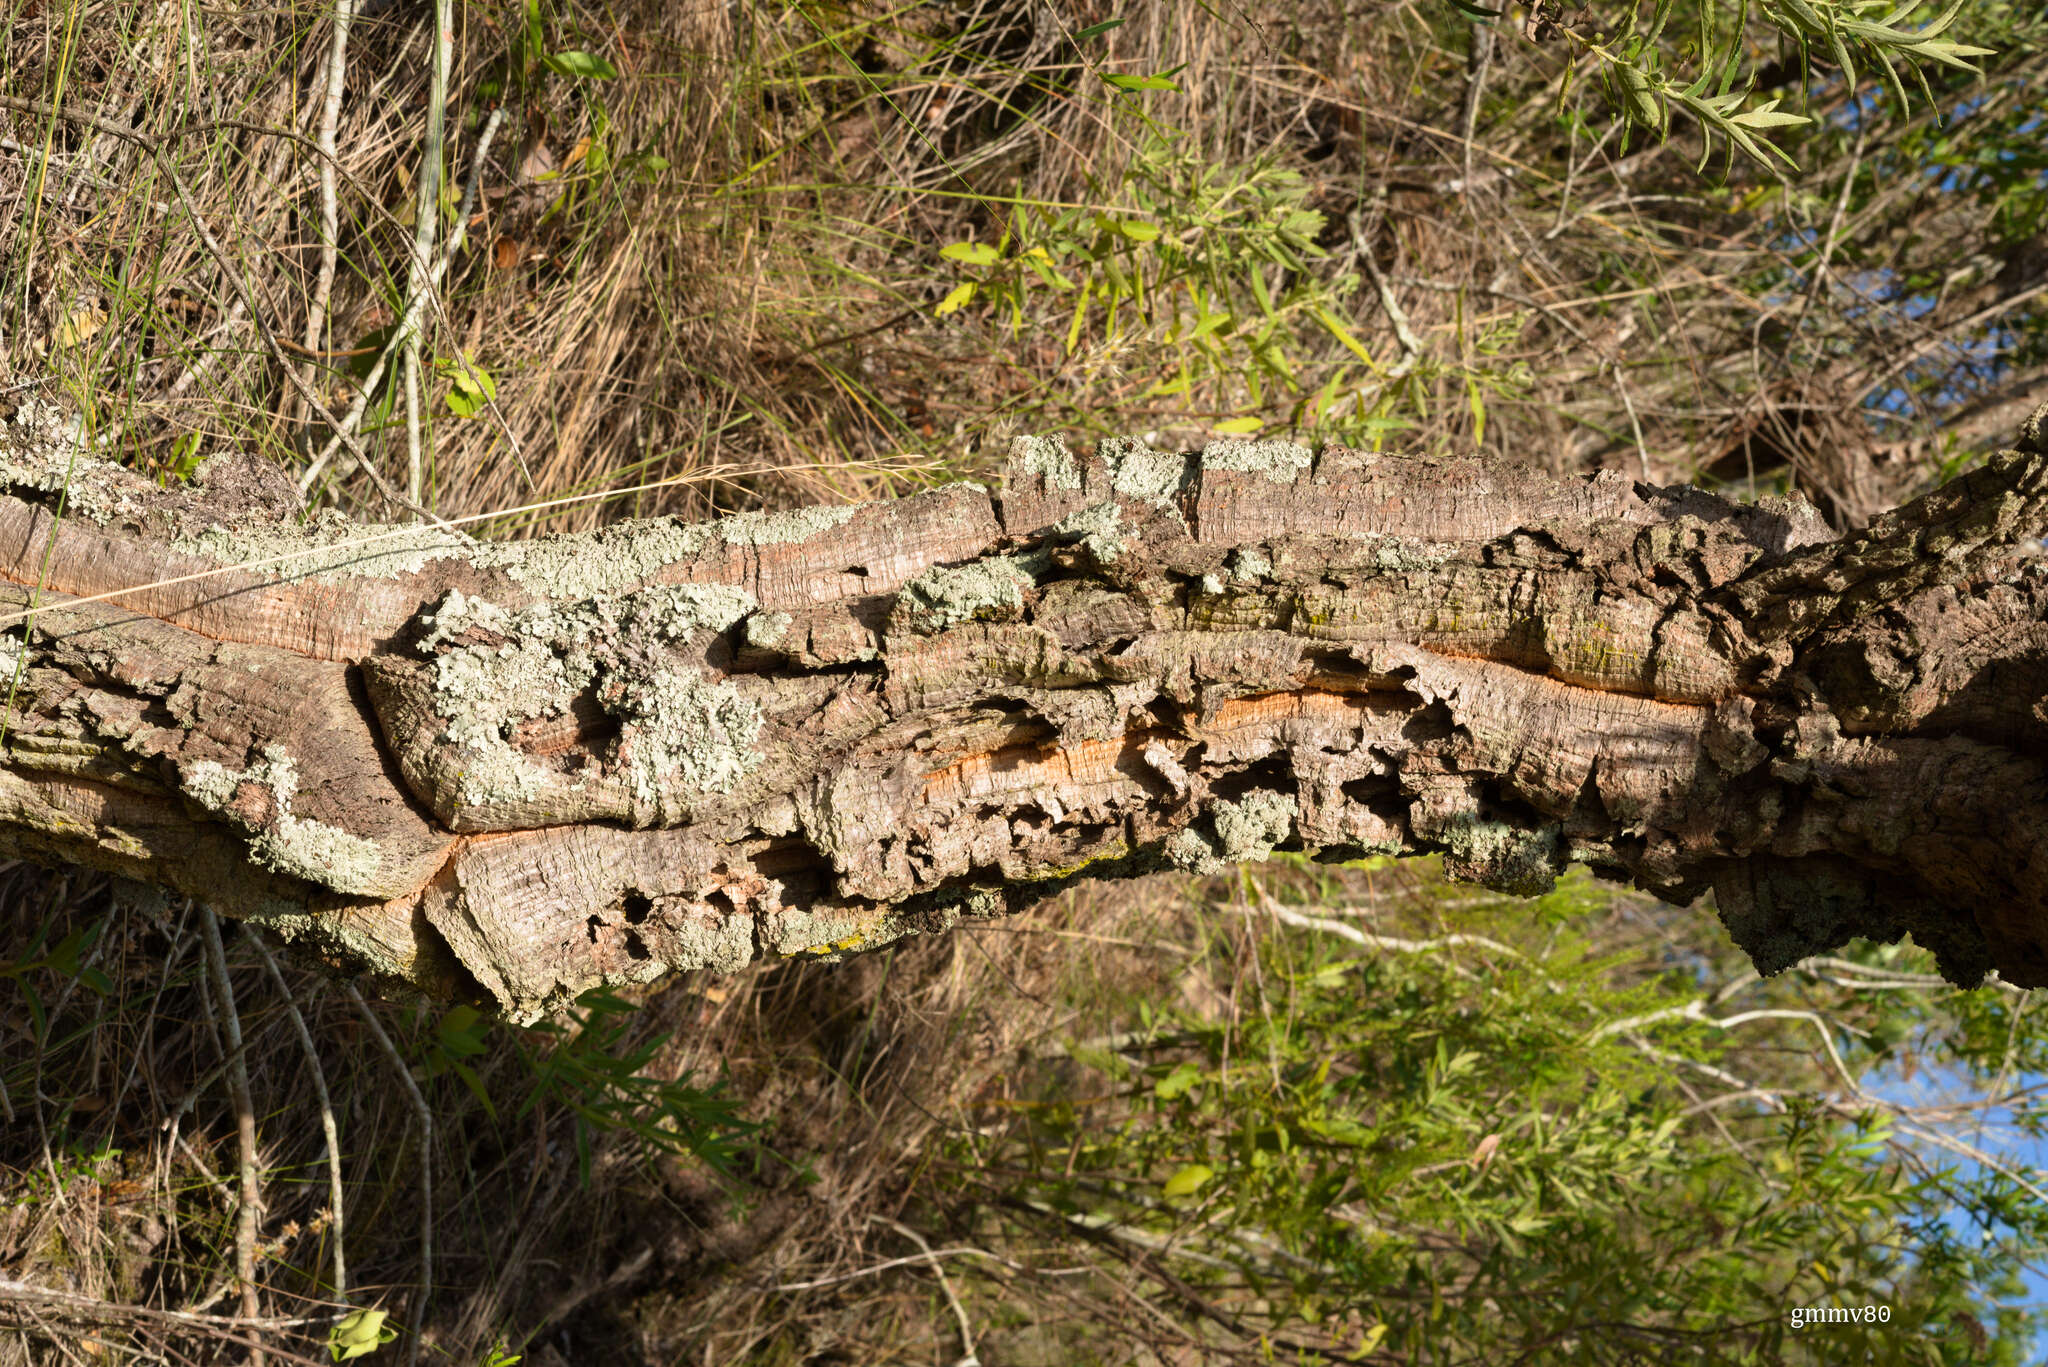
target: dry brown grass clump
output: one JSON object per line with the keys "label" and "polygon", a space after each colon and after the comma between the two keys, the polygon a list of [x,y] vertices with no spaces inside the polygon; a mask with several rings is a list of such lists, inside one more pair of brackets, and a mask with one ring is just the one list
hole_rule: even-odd
{"label": "dry brown grass clump", "polygon": [[[1934,345],[1952,320],[1996,321],[2026,299],[2038,262],[1945,287],[1935,309],[1870,308],[1863,277],[1802,297],[1802,223],[1904,276],[1993,231],[2002,210],[1948,202],[1943,219],[1828,221],[1834,186],[1879,154],[1816,136],[1796,199],[1738,165],[1725,191],[1694,173],[1687,136],[1626,154],[1598,94],[1567,86],[1568,49],[1506,38],[1481,62],[1469,26],[1435,5],[1142,7],[1107,31],[1087,6],[537,5],[461,7],[453,38],[439,241],[472,188],[466,243],[434,292],[409,283],[432,28],[420,4],[361,3],[336,80],[330,0],[241,8],[8,0],[0,333],[14,382],[67,388],[108,448],[169,476],[225,442],[259,448],[304,477],[331,440],[306,395],[341,415],[412,296],[422,317],[422,498],[447,514],[500,511],[537,497],[671,479],[685,483],[555,513],[555,527],[631,513],[875,496],[978,466],[989,439],[1015,427],[1196,437],[1230,420],[1423,448],[1485,444],[1546,464],[1762,479],[1787,468],[1853,520],[1920,475],[1931,425],[1946,407],[1981,441],[2011,424],[2027,392],[1916,380],[1917,422],[1856,410],[1931,358],[1968,372],[1971,358]],[[391,487],[407,484],[404,397],[389,377],[367,400],[362,442]],[[342,451],[311,482],[328,497],[390,511]],[[323,166],[331,92],[335,231],[324,229]],[[1006,242],[993,262],[942,258],[949,244]],[[979,288],[965,308],[935,317],[941,298],[967,282]],[[1170,89],[1123,93],[1107,82],[1164,75]],[[2019,92],[2038,79],[2030,60],[2000,77]]]}
{"label": "dry brown grass clump", "polygon": [[[1078,1042],[1115,1028],[1140,996],[1212,1017],[1257,1008],[1252,921],[1206,910],[1181,876],[1062,897],[1038,913],[838,965],[785,965],[656,991],[630,1019],[629,1041],[669,1037],[643,1069],[654,1078],[720,1079],[746,1115],[765,1124],[724,1174],[687,1155],[661,1155],[616,1126],[580,1131],[563,1093],[535,1083],[553,1040],[480,1030],[468,1080],[437,1066],[465,1019],[392,1002],[373,1008],[421,1086],[435,1121],[428,1155],[404,1085],[345,989],[232,935],[226,953],[257,1125],[259,1315],[236,1318],[237,1108],[224,1079],[225,1025],[191,907],[133,903],[134,890],[11,867],[0,892],[19,913],[4,954],[21,1004],[6,1022],[7,1141],[0,1151],[0,1267],[0,1362],[231,1360],[260,1340],[278,1361],[321,1359],[333,1317],[350,1305],[383,1307],[397,1326],[420,1304],[431,1359],[478,1362],[503,1341],[538,1363],[923,1360],[957,1332],[903,1230],[945,1216],[933,1170],[950,1140],[996,1123]],[[1113,1287],[1032,1276],[1014,1290],[1015,1305],[1109,1316]],[[339,1137],[345,1221],[334,1223],[316,1073]],[[420,1240],[421,1164],[432,1164],[431,1273]],[[347,1291],[334,1295],[335,1236],[345,1239]],[[317,1046],[309,1057],[291,1019],[296,1011]],[[1381,894],[1417,875],[1377,874]]]}

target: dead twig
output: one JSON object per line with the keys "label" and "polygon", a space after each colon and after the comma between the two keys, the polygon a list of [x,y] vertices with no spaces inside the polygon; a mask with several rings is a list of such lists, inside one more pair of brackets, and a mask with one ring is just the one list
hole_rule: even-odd
{"label": "dead twig", "polygon": [[[260,1316],[261,1308],[255,1270],[260,1203],[254,1106],[243,1048],[243,1037],[216,913],[208,906],[199,907],[208,964],[228,1049],[228,1078],[237,1121],[239,1182],[240,1194],[235,1233],[236,1277],[240,1284],[242,1317],[251,1322]],[[261,1367],[265,1358],[261,1346],[252,1349],[252,1362]]]}
{"label": "dead twig", "polygon": [[963,1343],[963,1356],[956,1360],[953,1367],[980,1367],[970,1323],[938,1256],[924,1238],[912,1228],[894,1220],[883,1219],[879,1221],[915,1243],[921,1251],[923,1259],[936,1275],[943,1294],[956,1320]]}
{"label": "dead twig", "polygon": [[421,1327],[434,1284],[433,1271],[433,1155],[434,1135],[433,1114],[402,1055],[355,984],[345,982],[344,987],[358,1009],[375,1041],[390,1061],[412,1105],[420,1130],[421,1156],[417,1198],[419,1204],[421,1280],[410,1311],[405,1364],[412,1367],[419,1361]]}
{"label": "dead twig", "polygon": [[255,948],[280,995],[304,1053],[320,1114],[329,1180],[329,1226],[332,1248],[332,1281],[334,1297],[345,1305],[348,1301],[345,1244],[344,1192],[336,1120],[318,1049],[291,990],[271,952],[255,928],[244,923],[244,935]]}
{"label": "dead twig", "polygon": [[[409,299],[404,317],[383,346],[343,420],[348,433],[352,435],[406,336],[416,333],[424,304],[435,296],[453,260],[465,243],[469,219],[478,194],[487,158],[505,114],[502,107],[492,112],[481,134],[472,163],[472,170],[447,246],[431,272],[427,288]],[[337,429],[299,480],[302,493],[312,490],[336,453],[343,434]],[[530,486],[532,479],[513,433],[500,416],[500,424],[512,445],[514,455]],[[474,379],[466,358],[458,356],[458,361]],[[495,399],[489,405],[496,414]]]}
{"label": "dead twig", "polygon": [[[432,265],[441,209],[440,202],[448,76],[453,35],[452,0],[436,0],[431,54],[427,116],[415,214],[414,254],[410,267],[408,317],[416,314],[418,305],[438,283]],[[408,495],[416,505],[422,499],[423,477],[419,392],[422,381],[418,328],[407,326],[401,328],[405,371],[406,430],[408,461]]]}
{"label": "dead twig", "polygon": [[308,314],[303,346],[309,354],[321,350],[337,263],[339,226],[337,181],[335,169],[336,146],[346,67],[347,46],[356,0],[335,0],[331,43],[326,70],[326,86],[319,129],[321,213],[320,224],[321,254]]}

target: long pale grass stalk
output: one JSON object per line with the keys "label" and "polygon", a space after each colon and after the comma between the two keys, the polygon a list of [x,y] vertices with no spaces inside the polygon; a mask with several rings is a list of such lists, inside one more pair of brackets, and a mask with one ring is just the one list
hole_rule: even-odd
{"label": "long pale grass stalk", "polygon": [[[229,1085],[236,1115],[238,1144],[239,1195],[235,1235],[236,1279],[239,1284],[242,1316],[252,1322],[261,1316],[261,1304],[256,1278],[256,1248],[262,1195],[257,1169],[257,1141],[253,1099],[244,1052],[243,1035],[217,917],[212,908],[202,905],[198,908],[210,974],[225,1037]],[[251,1348],[251,1361],[260,1367],[266,1359],[262,1348]]]}
{"label": "long pale grass stalk", "polygon": [[303,345],[310,351],[322,350],[338,257],[339,214],[335,157],[343,92],[346,78],[347,46],[357,0],[334,0],[331,42],[325,74],[325,87],[318,135],[321,206],[320,225],[321,254],[309,307]]}

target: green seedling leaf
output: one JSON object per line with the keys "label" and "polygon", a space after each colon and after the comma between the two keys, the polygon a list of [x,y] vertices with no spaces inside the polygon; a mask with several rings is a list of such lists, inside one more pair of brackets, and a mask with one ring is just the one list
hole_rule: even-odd
{"label": "green seedling leaf", "polygon": [[543,60],[548,67],[559,74],[569,77],[603,80],[616,79],[619,73],[616,68],[604,58],[582,50],[571,50],[547,55]]}
{"label": "green seedling leaf", "polygon": [[1126,21],[1121,18],[1115,18],[1091,25],[1078,32],[1073,39],[1076,44],[1102,35],[1123,25]]}
{"label": "green seedling leaf", "polygon": [[1162,1100],[1172,1100],[1184,1095],[1201,1081],[1202,1075],[1201,1069],[1191,1062],[1181,1062],[1168,1075],[1160,1079],[1154,1086],[1155,1095]]}
{"label": "green seedling leaf", "polygon": [[336,1363],[366,1356],[398,1337],[397,1330],[387,1327],[388,1312],[362,1308],[347,1315],[330,1329],[328,1347]]}
{"label": "green seedling leaf", "polygon": [[936,307],[934,313],[934,317],[943,317],[955,312],[966,306],[975,296],[979,286],[974,282],[967,282],[954,287]]}
{"label": "green seedling leaf", "polygon": [[1257,431],[1264,426],[1264,420],[1255,416],[1248,416],[1229,420],[1214,425],[1212,430],[1222,435],[1240,435]]}
{"label": "green seedling leaf", "polygon": [[671,163],[664,157],[655,152],[637,151],[625,155],[619,159],[618,170],[644,184],[652,184],[663,171],[671,168]]}
{"label": "green seedling leaf", "polygon": [[942,249],[940,254],[943,258],[957,261],[970,266],[984,267],[995,263],[1001,258],[998,249],[990,245],[970,242],[952,244]]}
{"label": "green seedling leaf", "polygon": [[443,1050],[454,1057],[474,1057],[485,1053],[488,1047],[484,1039],[489,1027],[475,1008],[459,1003],[445,1013],[437,1025],[437,1042]]}
{"label": "green seedling leaf", "polygon": [[[389,344],[399,325],[394,322],[373,330],[359,338],[351,348],[345,369],[350,376],[359,382],[367,379],[383,349]],[[390,375],[395,372],[395,367],[387,370],[385,384],[388,389]]]}
{"label": "green seedling leaf", "polygon": [[496,397],[497,388],[495,380],[488,371],[479,366],[465,353],[461,359],[438,358],[435,367],[450,379],[452,386],[446,401],[450,412],[459,417],[470,417],[482,409]]}
{"label": "green seedling leaf", "polygon": [[1266,318],[1270,321],[1275,318],[1275,310],[1271,296],[1265,281],[1262,268],[1255,265],[1250,271],[1249,276],[1255,301]]}
{"label": "green seedling leaf", "polygon": [[1444,0],[1466,19],[1476,22],[1500,18],[1504,13],[1504,9],[1490,9],[1467,0]]}
{"label": "green seedling leaf", "polygon": [[1203,1164],[1188,1164],[1178,1169],[1165,1180],[1162,1194],[1168,1199],[1181,1199],[1191,1196],[1211,1180],[1215,1175],[1212,1169]]}

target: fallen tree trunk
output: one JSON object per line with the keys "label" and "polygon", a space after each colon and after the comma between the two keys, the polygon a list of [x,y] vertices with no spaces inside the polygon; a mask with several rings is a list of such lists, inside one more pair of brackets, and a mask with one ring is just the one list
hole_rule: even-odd
{"label": "fallen tree trunk", "polygon": [[891,502],[685,523],[662,519],[522,543],[478,543],[451,529],[301,521],[291,486],[252,458],[217,457],[192,489],[169,489],[82,456],[60,412],[32,399],[0,431],[0,664],[10,676],[0,786],[0,852],[111,870],[271,926],[342,964],[528,1018],[586,988],[777,955],[836,955],[1026,905],[1075,878],[1215,868],[1289,849],[1335,858],[1438,851],[1452,876],[1533,894],[1574,860],[1683,904],[1711,889],[1735,939],[1767,973],[1857,934],[1929,944],[1953,979],[2048,980],[2048,583],[2037,541],[2048,524],[2048,447],[2039,436],[1843,541],[1797,499],[1741,506],[1691,488],[1655,489],[1610,472],[1559,480],[1486,458],[1422,459],[1229,440],[1183,455],[1112,440],[1082,460],[1055,438],[1018,441],[1001,498],[966,483]]}

